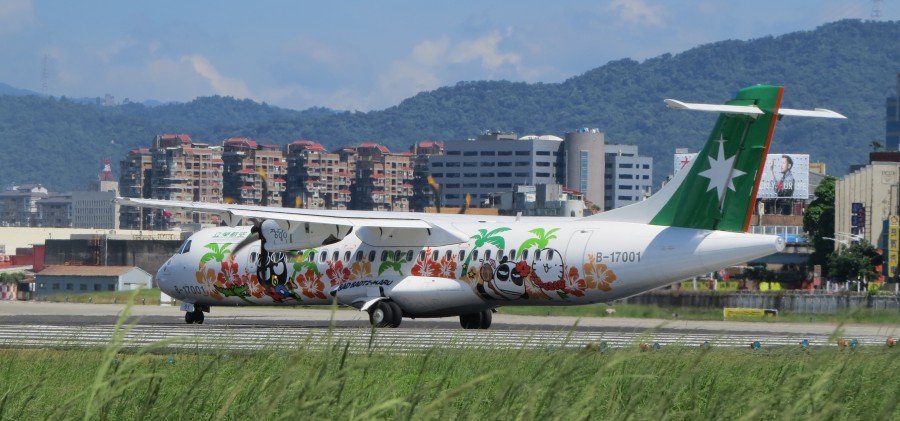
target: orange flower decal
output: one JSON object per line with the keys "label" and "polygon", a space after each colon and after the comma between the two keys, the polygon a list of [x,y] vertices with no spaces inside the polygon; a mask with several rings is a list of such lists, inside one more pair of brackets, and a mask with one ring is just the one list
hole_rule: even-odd
{"label": "orange flower decal", "polygon": [[304,295],[310,298],[326,299],[327,297],[324,292],[325,290],[325,286],[321,279],[321,274],[311,270],[307,270],[302,274],[298,274],[295,280]]}
{"label": "orange flower decal", "polygon": [[366,260],[362,261],[352,263],[350,270],[351,274],[350,280],[363,279],[370,279],[373,277],[372,272],[372,266],[371,262]]}
{"label": "orange flower decal", "polygon": [[576,267],[570,267],[566,275],[566,286],[567,292],[575,296],[580,297],[584,296],[584,291],[587,287],[587,283],[585,279],[581,278]]}
{"label": "orange flower decal", "polygon": [[617,279],[615,273],[608,269],[607,265],[602,263],[595,263],[595,259],[593,255],[588,255],[589,259],[589,262],[584,264],[584,279],[588,288],[595,288],[604,291],[609,291],[611,288],[611,284]]}

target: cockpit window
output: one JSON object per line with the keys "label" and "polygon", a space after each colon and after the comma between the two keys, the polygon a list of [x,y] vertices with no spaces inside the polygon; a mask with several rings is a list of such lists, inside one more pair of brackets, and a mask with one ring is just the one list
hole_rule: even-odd
{"label": "cockpit window", "polygon": [[179,251],[179,255],[180,254],[188,253],[190,251],[190,247],[192,242],[191,238],[185,241],[185,242],[182,246]]}

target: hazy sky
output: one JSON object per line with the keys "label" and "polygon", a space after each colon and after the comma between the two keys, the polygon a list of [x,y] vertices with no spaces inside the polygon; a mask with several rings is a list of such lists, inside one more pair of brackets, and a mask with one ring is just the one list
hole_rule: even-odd
{"label": "hazy sky", "polygon": [[690,0],[668,1],[647,0],[389,1],[253,1],[134,1],[0,0],[0,82],[41,93],[46,80],[47,93],[55,96],[90,97],[112,94],[119,100],[188,101],[196,97],[216,94],[247,98],[293,109],[315,106],[364,111],[389,107],[412,95],[465,80],[505,80],[535,82],[559,82],[621,57],[641,60],[669,52],[675,54],[702,44],[729,39],[744,40],[816,28],[821,24],[847,18],[870,19],[876,6],[883,20],[900,20],[900,0]]}

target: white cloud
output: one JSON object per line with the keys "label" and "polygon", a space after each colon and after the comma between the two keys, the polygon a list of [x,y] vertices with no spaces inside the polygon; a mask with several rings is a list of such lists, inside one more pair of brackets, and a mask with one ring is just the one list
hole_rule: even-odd
{"label": "white cloud", "polygon": [[647,4],[645,0],[611,0],[607,9],[617,14],[625,23],[638,25],[653,26],[658,26],[662,24],[662,19],[660,15],[661,8],[657,6],[651,6]]}
{"label": "white cloud", "polygon": [[[535,70],[522,65],[522,55],[515,52],[503,51],[500,44],[512,34],[508,28],[504,33],[495,30],[477,38],[452,41],[446,36],[435,39],[422,41],[414,46],[409,56],[403,59],[393,61],[379,76],[381,95],[380,103],[393,103],[421,92],[468,79],[522,79],[529,80],[537,74]],[[451,66],[458,73],[461,67],[465,68],[464,74],[452,73]]]}
{"label": "white cloud", "polygon": [[516,53],[504,53],[500,51],[498,47],[503,38],[498,30],[492,32],[478,39],[464,41],[455,47],[451,57],[452,63],[463,63],[471,61],[480,60],[483,67],[487,69],[494,70],[499,68],[507,64],[514,66],[519,66],[521,62],[521,56]]}
{"label": "white cloud", "polygon": [[194,71],[205,79],[216,93],[220,95],[231,96],[238,98],[251,98],[250,91],[244,82],[240,79],[230,78],[219,73],[217,69],[212,65],[208,59],[200,55],[196,54],[182,57],[181,61],[190,63]]}
{"label": "white cloud", "polygon": [[111,44],[101,48],[96,51],[96,55],[100,58],[102,62],[107,63],[111,62],[119,53],[126,49],[135,45],[136,44],[134,40],[130,38],[117,39]]}
{"label": "white cloud", "polygon": [[300,35],[287,42],[285,48],[288,53],[302,55],[316,62],[330,67],[337,68],[348,65],[352,62],[352,57],[324,42],[306,35]]}

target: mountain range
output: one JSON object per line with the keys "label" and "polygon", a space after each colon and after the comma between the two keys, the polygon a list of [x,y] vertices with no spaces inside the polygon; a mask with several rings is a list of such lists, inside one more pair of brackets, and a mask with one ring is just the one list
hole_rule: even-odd
{"label": "mountain range", "polygon": [[156,133],[188,133],[194,140],[216,144],[229,137],[249,137],[264,143],[285,144],[298,139],[316,140],[328,148],[370,142],[382,143],[394,151],[406,151],[416,140],[466,140],[485,130],[558,135],[584,127],[598,128],[605,133],[607,143],[635,144],[655,161],[655,184],[671,172],[674,148],[685,147],[695,151],[703,144],[716,117],[712,114],[667,110],[661,100],[669,97],[689,102],[722,103],[739,88],[756,84],[785,85],[783,106],[793,108],[829,108],[848,116],[846,121],[823,121],[819,119],[785,118],[777,127],[772,152],[809,153],[811,160],[826,162],[829,174],[844,175],[851,164],[865,163],[873,141],[885,142],[885,99],[896,95],[900,63],[900,22],[844,20],[824,25],[812,30],[748,40],[727,40],[699,46],[678,54],[666,54],[639,62],[628,58],[610,62],[559,83],[530,83],[499,81],[469,81],[417,94],[392,107],[370,112],[339,111],[321,108],[296,111],[229,97],[202,97],[188,103],[172,103],[155,106],[128,102],[110,107],[68,98],[46,97],[0,84],[0,186],[38,182],[55,191],[80,190],[98,176],[105,158],[117,163],[130,149],[149,146]]}

